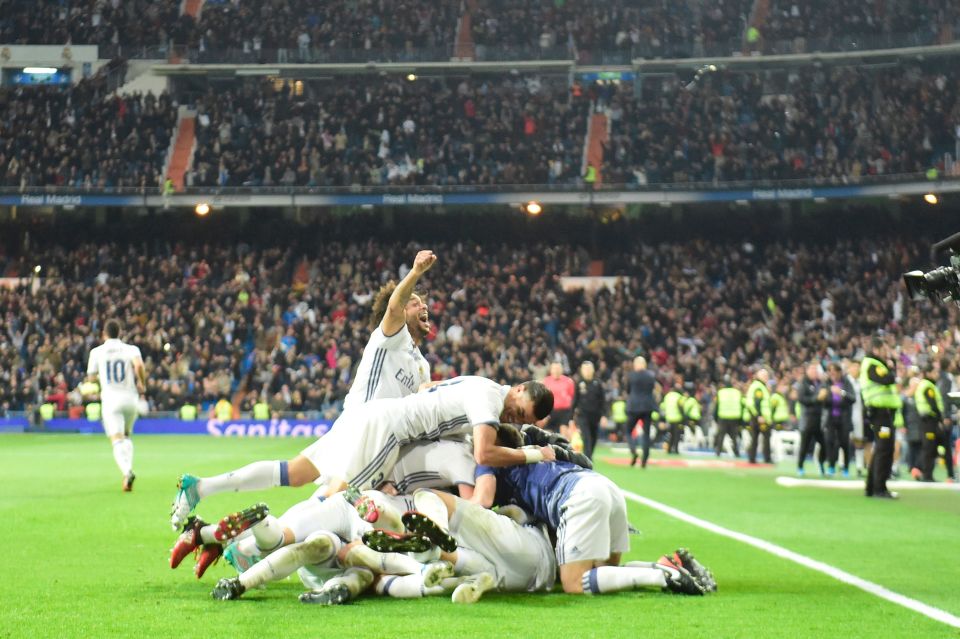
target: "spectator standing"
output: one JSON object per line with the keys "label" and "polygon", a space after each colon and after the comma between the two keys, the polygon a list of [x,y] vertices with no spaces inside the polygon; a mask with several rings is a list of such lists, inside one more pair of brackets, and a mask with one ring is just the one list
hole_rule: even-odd
{"label": "spectator standing", "polygon": [[682,403],[682,409],[685,428],[689,430],[692,438],[696,441],[701,435],[700,425],[702,414],[702,410],[700,402],[697,397],[692,383],[688,381],[685,385],[685,397]]}
{"label": "spectator standing", "polygon": [[864,428],[863,403],[859,379],[859,362],[849,361],[847,369],[847,373],[845,377],[849,385],[854,400],[851,406],[850,424],[851,428],[850,446],[852,456],[856,464],[857,476],[861,477],[865,468],[864,459],[865,442],[864,437]]}
{"label": "spectator standing", "polygon": [[915,367],[911,367],[913,373],[901,395],[902,406],[900,412],[902,423],[895,420],[894,427],[901,432],[900,443],[906,442],[906,451],[895,449],[893,465],[891,473],[894,477],[899,475],[899,461],[903,461],[904,465],[909,469],[910,475],[916,479],[921,479],[921,450],[923,438],[923,428],[915,397],[916,390],[920,383],[919,372]]}
{"label": "spectator standing", "polygon": [[668,439],[667,454],[678,454],[678,448],[684,421],[682,407],[684,399],[682,378],[678,378],[675,387],[665,394],[660,406],[661,419],[667,423]]}
{"label": "spectator standing", "polygon": [[722,453],[725,436],[730,436],[734,457],[739,457],[739,432],[742,422],[744,399],[743,394],[727,375],[724,379],[724,387],[718,388],[714,412],[717,423],[717,431],[715,439],[715,451],[718,458]]}
{"label": "spectator standing", "polygon": [[872,352],[861,360],[860,380],[866,415],[866,422],[870,429],[874,443],[873,452],[869,463],[865,491],[867,497],[894,499],[898,496],[887,490],[886,483],[892,463],[895,440],[895,433],[893,428],[894,414],[903,406],[897,388],[894,363],[890,358],[889,347],[879,337],[872,340]]}
{"label": "spectator standing", "polygon": [[655,375],[647,368],[647,360],[643,357],[638,355],[633,361],[633,369],[627,376],[626,387],[628,392],[627,407],[627,418],[624,428],[624,436],[629,445],[631,457],[630,466],[635,465],[637,460],[636,445],[632,436],[635,425],[640,421],[643,434],[643,455],[641,464],[645,469],[649,455],[651,418],[658,405],[655,396],[657,383]]}
{"label": "spectator standing", "polygon": [[922,431],[921,457],[920,464],[923,481],[934,482],[934,469],[936,460],[938,456],[938,447],[943,446],[944,450],[944,458],[948,480],[952,480],[953,476],[952,454],[949,445],[948,428],[945,421],[945,405],[939,388],[937,384],[937,372],[932,368],[927,368],[925,372],[924,379],[919,383],[914,395],[918,413],[921,419]]}
{"label": "spectator standing", "polygon": [[570,424],[572,417],[572,410],[575,392],[575,387],[573,379],[563,374],[563,364],[557,360],[551,363],[548,376],[542,380],[545,386],[553,393],[554,401],[554,407],[546,427],[550,430],[559,433],[561,429],[566,427]]}
{"label": "spectator standing", "polygon": [[829,476],[835,475],[839,454],[842,450],[844,457],[844,465],[842,473],[844,477],[849,477],[850,453],[849,433],[853,430],[850,425],[852,408],[854,401],[853,390],[843,372],[840,363],[831,363],[828,367],[829,385],[823,407],[824,437],[826,446],[827,472]]}
{"label": "spectator standing", "polygon": [[599,427],[605,413],[605,390],[603,385],[595,376],[595,367],[592,361],[587,360],[582,363],[579,370],[580,378],[576,385],[573,406],[575,421],[583,439],[584,447],[583,453],[591,460],[599,434]]}
{"label": "spectator standing", "polygon": [[802,405],[801,424],[801,437],[797,460],[797,474],[801,477],[805,475],[804,465],[807,455],[813,452],[815,444],[819,444],[818,462],[822,476],[825,472],[824,464],[826,456],[826,449],[822,426],[822,407],[827,395],[827,389],[822,385],[820,364],[813,362],[807,366],[806,374],[799,384],[798,395],[798,402]]}
{"label": "spectator standing", "polygon": [[770,406],[770,395],[767,385],[769,378],[769,372],[764,368],[760,368],[755,374],[754,379],[748,388],[746,398],[746,404],[750,420],[751,441],[748,451],[748,458],[750,463],[756,463],[757,450],[761,439],[763,439],[763,458],[766,463],[771,463],[770,436],[771,415]]}

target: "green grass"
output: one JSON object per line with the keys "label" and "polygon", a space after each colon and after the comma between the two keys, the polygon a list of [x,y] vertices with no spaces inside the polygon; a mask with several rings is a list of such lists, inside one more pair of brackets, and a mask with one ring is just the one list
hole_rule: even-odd
{"label": "green grass", "polygon": [[[167,567],[168,551],[175,537],[167,523],[177,475],[186,470],[201,474],[219,473],[257,459],[289,458],[306,445],[306,440],[142,436],[135,439],[138,478],[134,494],[120,493],[120,479],[105,438],[63,435],[0,435],[0,510],[7,547],[0,560],[0,637],[212,637],[503,637],[787,637],[960,637],[957,630],[808,569],[630,502],[630,518],[643,533],[633,538],[629,558],[652,559],[679,545],[688,545],[716,573],[721,591],[707,598],[679,597],[651,591],[599,597],[551,595],[491,595],[475,606],[453,606],[446,597],[419,601],[368,599],[340,608],[305,607],[295,597],[303,589],[297,580],[288,580],[234,602],[215,602],[208,595],[216,578],[229,574],[229,565],[216,564],[200,583],[193,578],[188,561],[175,572]],[[960,493],[906,491],[897,503],[866,500],[857,492],[778,487],[771,469],[707,469],[652,467],[644,471],[601,463],[597,466],[623,487],[731,529],[771,541],[960,616],[957,590],[960,561]],[[210,519],[262,499],[277,513],[310,494],[308,489],[220,495],[205,500],[199,510]]]}

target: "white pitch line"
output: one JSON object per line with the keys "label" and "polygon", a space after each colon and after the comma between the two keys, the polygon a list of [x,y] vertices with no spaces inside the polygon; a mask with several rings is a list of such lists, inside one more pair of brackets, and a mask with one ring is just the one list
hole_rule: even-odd
{"label": "white pitch line", "polygon": [[[853,490],[863,490],[864,486],[863,481],[818,479],[804,479],[786,476],[777,476],[776,484],[786,487],[810,487],[828,489]],[[889,489],[904,490],[931,490],[960,492],[960,484],[956,483],[936,482],[920,482],[912,480],[902,480],[894,481],[887,481],[886,485]]]}
{"label": "white pitch line", "polygon": [[829,576],[842,582],[889,601],[956,628],[960,628],[960,618],[948,612],[892,591],[878,584],[871,582],[819,561],[756,537],[728,529],[684,512],[672,507],[629,491],[621,489],[626,498],[664,513],[685,522],[722,536],[736,540]]}

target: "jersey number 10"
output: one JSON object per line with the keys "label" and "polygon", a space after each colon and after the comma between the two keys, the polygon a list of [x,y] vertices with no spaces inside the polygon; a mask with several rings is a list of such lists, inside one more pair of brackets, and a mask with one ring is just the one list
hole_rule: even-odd
{"label": "jersey number 10", "polygon": [[106,375],[108,383],[122,383],[125,378],[125,363],[121,360],[106,361],[106,363]]}

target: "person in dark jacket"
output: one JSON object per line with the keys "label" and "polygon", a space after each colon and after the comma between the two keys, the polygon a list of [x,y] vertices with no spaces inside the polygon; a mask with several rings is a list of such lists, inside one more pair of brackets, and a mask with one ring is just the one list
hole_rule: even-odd
{"label": "person in dark jacket", "polygon": [[584,447],[583,453],[591,460],[598,436],[600,422],[605,412],[605,391],[602,383],[595,378],[595,367],[591,361],[584,361],[581,365],[579,371],[579,378],[576,382],[574,400],[572,405],[575,421],[583,439]]}
{"label": "person in dark jacket", "polygon": [[655,376],[647,367],[646,358],[639,356],[633,360],[633,370],[628,374],[626,382],[627,395],[627,419],[624,429],[624,436],[630,448],[631,458],[631,466],[635,465],[638,457],[635,443],[632,437],[632,432],[635,425],[641,421],[643,436],[643,448],[642,467],[646,466],[649,455],[651,420],[652,413],[657,409],[657,401],[655,395],[657,383]]}
{"label": "person in dark jacket", "polygon": [[[910,372],[911,376],[901,396],[902,406],[901,411],[905,433],[906,451],[902,455],[902,460],[912,476],[917,479],[921,473],[921,451],[923,439],[923,426],[914,395],[920,382],[919,372],[912,366]],[[898,460],[895,455],[893,467],[891,472],[892,476],[899,476]]]}
{"label": "person in dark jacket", "polygon": [[825,447],[825,456],[828,463],[827,474],[833,477],[841,450],[844,456],[843,477],[849,477],[850,453],[850,443],[849,438],[852,427],[852,408],[855,401],[854,391],[848,379],[844,376],[842,368],[839,363],[831,363],[828,367],[828,379],[825,387],[827,391],[823,403],[822,415]]}
{"label": "person in dark jacket", "polygon": [[802,413],[800,423],[801,439],[797,462],[798,468],[797,473],[800,477],[805,475],[804,465],[806,456],[813,452],[814,444],[820,444],[820,449],[818,458],[821,474],[824,474],[824,463],[826,455],[826,447],[821,423],[823,404],[828,392],[821,379],[822,374],[819,364],[815,362],[808,365],[804,378],[800,381],[798,391],[798,400],[802,406]]}

